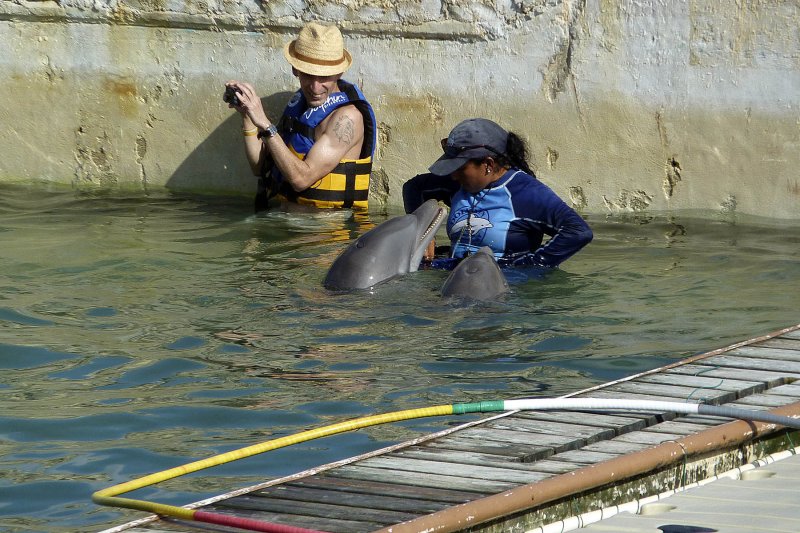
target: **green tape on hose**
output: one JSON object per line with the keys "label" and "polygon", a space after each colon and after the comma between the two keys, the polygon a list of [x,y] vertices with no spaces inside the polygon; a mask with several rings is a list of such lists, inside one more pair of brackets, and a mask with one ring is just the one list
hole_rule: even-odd
{"label": "green tape on hose", "polygon": [[461,414],[481,412],[492,412],[505,410],[504,405],[504,401],[501,400],[497,401],[486,401],[471,403],[465,403],[453,404],[453,414]]}

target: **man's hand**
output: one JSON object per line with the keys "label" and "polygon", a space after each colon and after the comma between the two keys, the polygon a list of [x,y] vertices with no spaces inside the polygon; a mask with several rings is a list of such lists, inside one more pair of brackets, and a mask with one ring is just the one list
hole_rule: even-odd
{"label": "man's hand", "polygon": [[225,85],[234,89],[237,93],[239,101],[239,106],[234,106],[229,103],[229,107],[235,108],[238,112],[242,114],[245,120],[249,118],[254,127],[264,130],[268,128],[271,123],[267,117],[262,105],[260,97],[257,94],[254,87],[248,83],[235,80],[230,80]]}

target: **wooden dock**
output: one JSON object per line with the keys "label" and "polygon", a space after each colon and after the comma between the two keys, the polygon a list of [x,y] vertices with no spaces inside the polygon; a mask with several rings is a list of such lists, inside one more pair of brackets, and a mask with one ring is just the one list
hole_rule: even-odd
{"label": "wooden dock", "polygon": [[[295,527],[336,533],[421,531],[433,524],[445,524],[436,531],[522,532],[572,516],[680,487],[800,444],[800,431],[764,424],[697,415],[678,415],[668,412],[609,413],[520,411],[500,414],[385,449],[199,502],[193,508]],[[783,414],[800,417],[800,331],[799,325],[700,355],[658,369],[575,393],[570,397],[617,398],[701,403],[757,410],[782,409]],[[147,517],[103,532],[161,533],[165,532],[240,531],[219,526]],[[672,445],[681,447],[672,461],[663,460],[639,472],[615,467],[613,479],[591,480],[591,476],[606,466],[636,463],[653,451]],[[503,510],[506,501],[521,498],[531,503]]]}

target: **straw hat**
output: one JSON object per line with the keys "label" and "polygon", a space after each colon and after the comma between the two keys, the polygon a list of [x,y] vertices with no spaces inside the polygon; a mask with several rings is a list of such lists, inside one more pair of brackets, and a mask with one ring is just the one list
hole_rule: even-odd
{"label": "straw hat", "polygon": [[301,29],[297,38],[284,46],[284,56],[291,65],[303,73],[320,76],[327,76],[344,73],[350,66],[352,61],[350,53],[343,47],[343,38],[339,29],[335,26],[327,26],[314,22],[310,22]]}

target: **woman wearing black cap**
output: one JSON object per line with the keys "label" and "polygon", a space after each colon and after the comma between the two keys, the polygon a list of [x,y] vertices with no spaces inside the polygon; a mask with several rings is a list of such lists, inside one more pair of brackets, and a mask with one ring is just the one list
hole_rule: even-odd
{"label": "woman wearing black cap", "polygon": [[[524,142],[515,134],[486,119],[474,118],[459,123],[442,142],[444,153],[429,169],[431,173],[416,176],[404,184],[403,195],[406,212],[411,212],[428,199],[435,198],[451,207],[446,229],[451,241],[451,258],[461,259],[488,245],[501,265],[531,265],[554,268],[577,252],[592,240],[593,234],[586,222],[548,187],[537,179],[527,163],[527,152]],[[452,267],[452,262],[443,261],[433,266]],[[543,244],[545,234],[551,238]]]}

